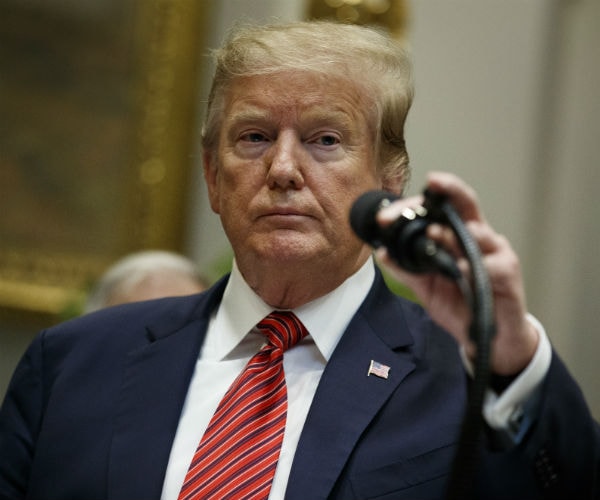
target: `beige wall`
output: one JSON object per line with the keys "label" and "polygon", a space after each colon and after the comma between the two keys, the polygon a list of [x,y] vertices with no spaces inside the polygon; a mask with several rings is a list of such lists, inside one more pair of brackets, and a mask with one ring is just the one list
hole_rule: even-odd
{"label": "beige wall", "polygon": [[600,184],[600,67],[597,63],[600,33],[595,24],[600,17],[600,3],[595,0],[564,1],[560,0],[429,0],[413,2],[413,41],[416,64],[417,97],[410,123],[408,142],[415,171],[414,189],[421,185],[422,174],[428,169],[449,169],[461,174],[477,187],[490,220],[511,239],[522,258],[531,311],[542,320],[556,348],[580,382],[596,417],[600,417],[600,392],[595,389],[599,372],[596,360],[600,355],[600,336],[596,333],[599,316],[597,304],[600,290],[600,272],[594,258],[600,246],[600,206],[596,201],[596,190]]}

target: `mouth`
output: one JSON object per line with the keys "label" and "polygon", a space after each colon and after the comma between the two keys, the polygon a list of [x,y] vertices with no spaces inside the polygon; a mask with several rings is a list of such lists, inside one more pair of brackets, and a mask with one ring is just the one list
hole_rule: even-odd
{"label": "mouth", "polygon": [[265,211],[257,218],[267,220],[277,224],[296,224],[313,218],[308,212],[288,207],[276,207]]}
{"label": "mouth", "polygon": [[263,210],[261,210],[261,216],[309,216],[309,211],[305,209],[287,205],[275,205],[268,207],[263,207]]}
{"label": "mouth", "polygon": [[285,208],[279,208],[271,210],[270,210],[264,215],[269,216],[306,216],[306,214],[298,210]]}

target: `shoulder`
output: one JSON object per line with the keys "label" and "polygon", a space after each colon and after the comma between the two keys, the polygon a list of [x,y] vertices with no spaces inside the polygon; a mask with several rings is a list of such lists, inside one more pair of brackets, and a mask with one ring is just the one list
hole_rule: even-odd
{"label": "shoulder", "polygon": [[402,296],[391,290],[385,281],[380,271],[377,271],[375,280],[369,293],[361,306],[360,311],[368,316],[376,315],[381,318],[386,322],[396,324],[397,326],[414,330],[415,328],[440,331],[446,333],[442,328],[435,324],[425,309],[416,301]]}
{"label": "shoulder", "polygon": [[444,329],[434,322],[426,310],[419,303],[399,295],[390,290],[379,272],[371,290],[358,312],[364,316],[388,345],[411,345],[411,348],[416,355],[446,359],[455,362],[459,360],[458,346],[454,338]]}
{"label": "shoulder", "polygon": [[92,337],[96,335],[107,335],[111,337],[134,334],[138,331],[143,331],[147,326],[168,323],[175,327],[191,319],[202,300],[201,294],[191,296],[164,298],[141,302],[124,304],[106,308],[75,318],[47,329],[44,333],[46,339],[58,339],[74,341],[78,336]]}
{"label": "shoulder", "polygon": [[97,349],[101,351],[131,349],[144,345],[154,338],[165,336],[182,328],[192,322],[208,319],[221,300],[223,284],[220,282],[205,292],[188,296],[163,298],[140,302],[118,305],[93,312],[51,327],[40,333],[36,340],[48,354],[64,355],[64,351],[81,349],[90,350]]}

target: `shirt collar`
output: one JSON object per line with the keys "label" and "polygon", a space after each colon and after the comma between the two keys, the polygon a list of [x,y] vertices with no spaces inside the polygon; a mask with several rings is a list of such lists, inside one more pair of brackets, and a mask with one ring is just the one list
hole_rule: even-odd
{"label": "shirt collar", "polygon": [[[358,271],[344,281],[341,285],[331,292],[294,310],[293,311],[306,327],[323,357],[328,360],[356,311],[367,295],[374,281],[375,271],[373,259],[369,258]],[[209,331],[211,350],[213,359],[223,359],[238,345],[260,320],[272,312],[273,308],[263,301],[246,283],[234,260],[230,278],[225,289],[222,301]]]}

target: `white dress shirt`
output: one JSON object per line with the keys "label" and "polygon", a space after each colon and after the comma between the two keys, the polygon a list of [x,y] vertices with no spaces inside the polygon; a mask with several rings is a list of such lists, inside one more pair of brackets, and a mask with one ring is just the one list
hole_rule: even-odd
{"label": "white dress shirt", "polygon": [[[264,336],[256,330],[255,325],[273,310],[246,284],[234,261],[232,272],[220,305],[210,322],[188,391],[171,451],[160,500],[176,500],[195,451],[221,399],[238,374],[242,371],[249,360],[264,344]],[[284,354],[284,366],[288,395],[288,413],[283,443],[270,495],[271,500],[283,499],[294,455],[309,408],[325,366],[347,326],[371,288],[375,276],[374,261],[370,259],[358,271],[335,290],[320,298],[294,310],[309,332],[308,336]],[[551,354],[548,340],[541,325],[537,324],[542,341],[531,366],[498,398],[489,397],[483,415],[494,428],[501,426],[540,383],[547,371]]]}

